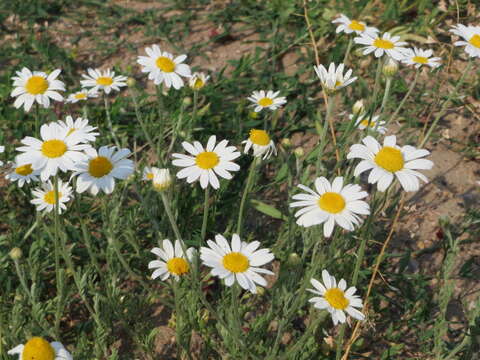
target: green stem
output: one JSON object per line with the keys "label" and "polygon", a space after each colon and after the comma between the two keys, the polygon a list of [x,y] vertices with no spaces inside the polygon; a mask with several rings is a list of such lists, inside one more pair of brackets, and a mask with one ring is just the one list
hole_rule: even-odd
{"label": "green stem", "polygon": [[171,210],[169,201],[164,191],[161,191],[160,194],[164,207],[166,213],[175,235],[178,240],[182,242],[182,237],[174,217]]}
{"label": "green stem", "polygon": [[36,136],[38,136],[40,135],[39,128],[39,114],[40,110],[39,105],[38,103],[35,103],[35,132]]}
{"label": "green stem", "polygon": [[[384,94],[381,105],[380,110],[380,118],[385,110],[389,95],[390,95],[391,86],[392,82],[392,77],[388,76],[386,80],[386,84]],[[379,122],[378,120],[377,124],[377,126]]]}
{"label": "green stem", "polygon": [[106,115],[107,123],[108,126],[112,137],[117,147],[120,149],[120,144],[118,139],[114,131],[109,108],[108,98],[106,94],[104,92],[104,103]]}
{"label": "green stem", "polygon": [[397,108],[393,114],[388,120],[386,124],[387,125],[394,120],[402,108],[407,99],[408,99],[416,84],[420,73],[420,69],[417,69],[413,82],[411,83],[409,88],[407,92],[401,101]]}
{"label": "green stem", "polygon": [[345,328],[346,324],[344,323],[342,324],[341,324],[339,333],[337,338],[337,342],[336,353],[335,359],[338,360],[341,358],[342,349],[343,345],[343,341],[345,330]]}
{"label": "green stem", "polygon": [[54,194],[55,198],[54,215],[54,246],[55,266],[57,293],[58,300],[57,301],[57,306],[55,315],[54,330],[57,337],[59,336],[59,331],[61,315],[62,311],[63,299],[63,279],[61,278],[60,259],[59,219],[59,194],[58,183],[59,185],[58,175],[55,175],[54,184]]}
{"label": "green stem", "polygon": [[165,124],[163,113],[164,115],[164,101],[162,91],[162,86],[161,84],[156,87],[157,98],[158,116],[158,120],[160,125],[159,132],[159,138],[157,146],[157,153],[160,154],[160,150],[163,144],[163,140]]}
{"label": "green stem", "polygon": [[469,72],[473,63],[470,57],[468,64],[461,77],[457,83],[453,91],[449,93],[449,95],[443,104],[439,112],[432,123],[427,133],[418,147],[422,148],[428,140],[439,121],[441,117],[445,116],[447,106],[450,104],[452,98],[457,95],[457,91],[464,81],[466,76]]}
{"label": "green stem", "polygon": [[250,166],[250,167],[247,180],[242,196],[241,200],[239,213],[238,217],[236,233],[240,236],[242,227],[243,215],[246,200],[249,193],[251,189],[252,185],[258,157],[254,157],[254,158]]}
{"label": "green stem", "polygon": [[204,207],[203,218],[201,230],[201,235],[200,240],[198,245],[198,249],[200,249],[202,243],[204,242],[206,234],[206,230],[208,221],[209,203],[209,185],[205,190]]}
{"label": "green stem", "polygon": [[343,59],[343,64],[344,62],[345,66],[348,59],[353,43],[353,39],[352,36],[349,40],[347,48],[345,55]]}
{"label": "green stem", "polygon": [[175,325],[175,334],[176,340],[177,354],[177,358],[180,359],[182,358],[182,345],[181,347],[182,342],[181,335],[180,318],[181,314],[180,307],[177,281],[175,279],[171,279],[174,295],[175,317],[176,322]]}
{"label": "green stem", "polygon": [[194,90],[193,95],[193,106],[191,122],[187,132],[187,139],[189,139],[193,128],[195,127],[196,123],[197,114],[198,108],[198,91],[196,90]]}
{"label": "green stem", "polygon": [[380,78],[382,67],[384,63],[383,59],[381,58],[380,57],[377,64],[377,68],[375,78],[374,89],[371,104],[371,112],[373,112],[376,107],[379,88],[380,82]]}
{"label": "green stem", "polygon": [[233,315],[232,316],[232,320],[233,336],[237,338],[242,338],[242,334],[241,321],[239,309],[240,305],[238,299],[240,292],[239,293],[239,288],[237,283],[234,283],[231,288],[232,304],[231,303]]}

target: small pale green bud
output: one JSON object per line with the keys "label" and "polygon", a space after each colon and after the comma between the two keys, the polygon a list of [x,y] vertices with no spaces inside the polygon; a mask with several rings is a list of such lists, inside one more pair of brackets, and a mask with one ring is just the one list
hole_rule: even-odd
{"label": "small pale green bud", "polygon": [[127,80],[127,82],[126,82],[128,87],[132,87],[135,86],[136,82],[136,81],[133,77],[129,77]]}
{"label": "small pale green bud", "polygon": [[13,260],[18,260],[23,257],[23,253],[21,249],[17,247],[13,247],[9,253],[9,255],[12,259]]}
{"label": "small pale green bud", "polygon": [[293,267],[295,267],[301,264],[301,260],[300,256],[296,253],[290,253],[287,260],[287,265]]}
{"label": "small pale green bud", "polygon": [[387,77],[392,77],[397,73],[399,68],[398,63],[398,62],[391,58],[388,58],[382,69],[383,74]]}
{"label": "small pale green bud", "polygon": [[303,157],[304,155],[304,149],[302,147],[298,147],[296,148],[295,148],[294,152],[295,156],[299,157]]}
{"label": "small pale green bud", "polygon": [[361,100],[356,101],[352,108],[352,113],[355,115],[359,115],[365,112],[365,107],[363,101],[363,99]]}

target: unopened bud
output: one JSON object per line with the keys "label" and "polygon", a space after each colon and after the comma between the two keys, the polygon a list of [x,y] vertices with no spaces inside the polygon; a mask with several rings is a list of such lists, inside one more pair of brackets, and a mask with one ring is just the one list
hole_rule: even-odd
{"label": "unopened bud", "polygon": [[152,180],[155,190],[160,191],[164,191],[170,187],[172,183],[172,179],[170,174],[169,169],[158,169],[154,170],[154,175]]}
{"label": "unopened bud", "polygon": [[387,77],[393,77],[398,71],[399,67],[397,61],[391,58],[388,58],[382,69],[383,74]]}
{"label": "unopened bud", "polygon": [[257,119],[259,115],[257,112],[251,111],[249,113],[249,117],[252,119]]}
{"label": "unopened bud", "polygon": [[290,147],[292,144],[290,139],[288,138],[284,138],[281,140],[281,144],[285,147]]}
{"label": "unopened bud", "polygon": [[192,102],[192,98],[190,97],[186,97],[183,99],[183,103],[185,106],[189,106]]}
{"label": "unopened bud", "polygon": [[132,87],[135,86],[136,82],[136,81],[133,77],[129,77],[127,80],[127,82],[126,82],[128,87]]}
{"label": "unopened bud", "polygon": [[295,156],[299,157],[303,157],[304,156],[304,152],[303,148],[299,147],[295,148],[294,152]]}
{"label": "unopened bud", "polygon": [[9,255],[12,259],[13,260],[19,260],[23,255],[23,253],[21,249],[17,247],[13,247],[9,253]]}
{"label": "unopened bud", "polygon": [[301,264],[301,260],[300,256],[296,253],[290,253],[287,260],[287,265],[293,267],[295,267]]}
{"label": "unopened bud", "polygon": [[363,102],[363,98],[362,100],[357,100],[353,106],[352,109],[352,113],[355,115],[359,115],[365,112],[365,107]]}

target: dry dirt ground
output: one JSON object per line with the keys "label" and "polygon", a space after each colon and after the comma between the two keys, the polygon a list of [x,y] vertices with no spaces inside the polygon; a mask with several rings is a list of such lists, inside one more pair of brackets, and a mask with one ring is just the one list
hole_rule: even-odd
{"label": "dry dirt ground", "polygon": [[[461,153],[466,142],[479,144],[480,136],[480,102],[468,97],[465,102],[470,106],[456,108],[452,107],[442,120],[438,129],[442,136],[426,146],[432,153],[431,158],[435,164],[434,168],[426,174],[431,181],[418,192],[409,198],[405,206],[406,214],[401,220],[398,230],[391,243],[393,249],[409,249],[416,254],[409,265],[408,270],[432,275],[438,273],[445,255],[441,245],[442,239],[438,220],[443,217],[448,217],[451,223],[459,223],[469,207],[478,207],[480,199],[480,162]],[[47,31],[55,36],[55,41],[61,46],[75,52],[77,60],[99,67],[109,67],[114,65],[124,69],[129,68],[137,55],[142,53],[145,46],[160,43],[161,39],[144,36],[141,30],[142,25],[134,25],[122,29],[119,50],[98,62],[93,44],[92,38],[100,37],[106,41],[114,41],[112,34],[119,29],[104,31],[84,23],[76,23],[74,19],[69,18],[50,24]],[[209,8],[199,9],[197,20],[193,20],[191,34],[186,37],[181,44],[174,44],[186,52],[193,44],[204,43],[201,55],[190,54],[189,63],[213,74],[226,66],[229,60],[235,60],[259,47],[267,46],[265,42],[260,41],[258,34],[251,31],[243,24],[233,24],[233,33],[225,42],[209,42],[214,35],[222,32],[221,25],[210,23],[202,16],[208,12]],[[480,290],[480,281],[457,279],[454,299],[449,307],[451,319],[457,319],[461,322],[465,321],[462,303],[471,308]],[[156,340],[156,349],[160,357],[169,358],[175,353],[173,344],[175,333],[168,325],[169,317],[160,306],[155,312],[153,318],[160,330]],[[478,279],[480,279],[480,242],[461,245],[461,255],[458,261],[458,267],[468,260],[472,261]],[[115,4],[141,13],[153,9],[165,8],[164,4],[124,0],[117,0]],[[295,77],[298,56],[296,51],[306,51],[297,47],[283,56],[282,61],[285,73]],[[306,150],[316,143],[315,137],[304,137],[297,134],[292,140],[295,145],[302,145]],[[92,34],[83,37],[77,43],[72,40],[77,34],[78,29],[87,27]],[[161,42],[164,48],[176,53],[174,45]],[[163,14],[163,19],[175,15],[178,11],[168,11]],[[219,1],[217,6],[224,6],[224,2]],[[432,287],[436,286],[436,281],[432,280]],[[425,74],[425,81],[429,80]]]}

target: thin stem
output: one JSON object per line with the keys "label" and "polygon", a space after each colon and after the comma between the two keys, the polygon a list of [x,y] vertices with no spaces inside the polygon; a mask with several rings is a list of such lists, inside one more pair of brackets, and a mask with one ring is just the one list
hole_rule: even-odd
{"label": "thin stem", "polygon": [[[380,110],[380,116],[382,116],[382,115],[385,110],[389,95],[390,95],[391,86],[392,82],[392,76],[391,78],[390,76],[386,78],[386,84],[384,94],[381,105]],[[377,126],[379,122],[378,120],[377,124]]]}
{"label": "thin stem", "polygon": [[307,25],[307,29],[310,36],[313,49],[317,66],[320,65],[320,60],[315,37],[312,28],[308,14],[308,11],[307,0],[303,0],[304,16]]}
{"label": "thin stem", "polygon": [[176,319],[175,328],[175,333],[177,352],[177,358],[180,359],[182,358],[182,354],[180,324],[180,318],[181,314],[180,307],[177,281],[175,279],[171,279],[173,291],[174,293],[175,315],[175,321]]}
{"label": "thin stem", "polygon": [[342,351],[343,341],[345,330],[345,328],[346,324],[344,323],[340,326],[340,330],[339,333],[337,337],[337,341],[336,354],[335,359],[338,360],[340,359]]}
{"label": "thin stem", "polygon": [[163,142],[163,138],[165,125],[164,112],[164,101],[162,91],[162,86],[161,84],[156,87],[157,98],[158,116],[158,120],[160,124],[159,135],[159,139],[157,145],[157,153],[160,154],[160,150],[162,146]]}
{"label": "thin stem", "polygon": [[232,303],[231,304],[233,312],[232,317],[233,326],[232,327],[234,331],[233,332],[235,337],[240,338],[242,337],[241,321],[239,309],[240,305],[238,299],[239,295],[239,291],[238,284],[236,283],[235,282],[231,288]]}
{"label": "thin stem", "polygon": [[38,136],[40,135],[39,130],[39,114],[40,110],[39,105],[38,103],[35,103],[35,132],[36,136]]}
{"label": "thin stem", "polygon": [[386,125],[394,120],[402,108],[407,99],[408,99],[416,84],[420,73],[420,69],[417,69],[413,82],[411,83],[409,88],[407,92],[403,98],[395,111],[392,115],[387,121]]}
{"label": "thin stem", "polygon": [[189,139],[193,128],[195,127],[196,123],[197,114],[198,108],[198,91],[196,90],[194,90],[193,95],[193,107],[191,121],[190,125],[188,129],[187,135],[187,139]]}
{"label": "thin stem", "polygon": [[347,48],[343,61],[343,62],[346,66],[346,63],[348,59],[353,43],[353,39],[354,38],[350,37]]}
{"label": "thin stem", "polygon": [[[335,102],[334,99],[335,101],[334,95],[330,96],[326,95],[327,101],[327,103],[326,118],[329,124],[331,134],[333,143],[333,146],[335,150],[336,162],[339,163],[340,161],[340,156],[339,151],[337,147],[337,143],[336,138],[332,114]],[[340,175],[340,169],[338,169],[338,175]]]}
{"label": "thin stem", "polygon": [[111,115],[110,114],[108,98],[106,94],[104,92],[104,102],[105,110],[106,114],[107,124],[109,128],[110,132],[117,147],[120,149],[120,144],[118,139],[114,131],[111,119]]}
{"label": "thin stem", "polygon": [[[428,140],[439,121],[441,117],[445,116],[447,106],[449,105],[453,97],[456,96],[459,88],[464,82],[466,76],[469,72],[473,63],[471,59],[470,59],[467,66],[458,82],[457,83],[453,91],[449,93],[449,95],[443,104],[439,112],[432,123],[427,133],[423,138],[423,139],[420,143],[419,147],[422,148]],[[426,122],[423,133],[426,128],[427,124]]]}
{"label": "thin stem", "polygon": [[253,180],[257,162],[258,157],[254,157],[254,158],[250,166],[246,184],[242,195],[239,212],[238,217],[236,233],[240,236],[241,234],[242,225],[244,209],[245,204],[249,193],[253,184]]}
{"label": "thin stem", "polygon": [[209,185],[205,190],[204,206],[203,219],[202,224],[200,241],[198,245],[198,248],[200,248],[201,244],[204,242],[206,234],[206,230],[208,221],[209,203]]}
{"label": "thin stem", "polygon": [[58,175],[55,175],[54,184],[54,194],[55,198],[54,215],[54,245],[55,267],[56,278],[57,292],[57,297],[60,297],[57,301],[57,306],[55,315],[54,330],[57,337],[59,335],[59,331],[62,308],[63,300],[63,279],[61,278],[60,259],[59,219],[59,194],[58,183],[59,185]]}
{"label": "thin stem", "polygon": [[380,58],[377,64],[377,68],[375,78],[374,89],[372,97],[371,105],[371,109],[372,111],[376,108],[378,92],[379,91],[380,79],[381,72],[382,68],[384,62],[382,58]]}
{"label": "thin stem", "polygon": [[166,213],[173,230],[177,239],[181,241],[182,241],[182,237],[174,217],[171,210],[169,201],[164,191],[161,191],[160,194],[164,207]]}

